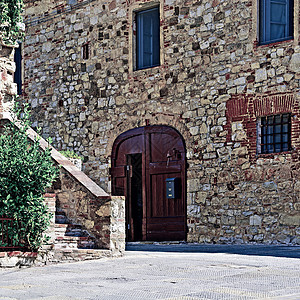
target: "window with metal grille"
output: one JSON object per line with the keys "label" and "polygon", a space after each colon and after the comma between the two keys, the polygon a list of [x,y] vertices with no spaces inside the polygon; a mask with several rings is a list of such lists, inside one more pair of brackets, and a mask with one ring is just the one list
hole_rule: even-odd
{"label": "window with metal grille", "polygon": [[282,114],[280,115],[276,115],[261,117],[258,121],[257,132],[258,130],[257,148],[257,152],[262,154],[273,153],[277,153],[291,150],[291,114]]}
{"label": "window with metal grille", "polygon": [[159,8],[155,7],[144,11],[136,12],[136,17],[136,69],[142,69],[157,66],[160,64],[160,39],[159,30],[160,26],[159,15]]}
{"label": "window with metal grille", "polygon": [[293,14],[294,0],[260,0],[259,4],[260,36],[260,44],[266,44],[286,40],[293,38]]}

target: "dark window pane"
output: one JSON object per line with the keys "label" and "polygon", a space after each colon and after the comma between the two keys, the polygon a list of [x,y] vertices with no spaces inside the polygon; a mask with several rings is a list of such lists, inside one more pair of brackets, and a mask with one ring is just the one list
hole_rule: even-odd
{"label": "dark window pane", "polygon": [[268,143],[273,143],[273,135],[269,135],[268,137],[267,135],[267,143],[270,144]]}
{"label": "dark window pane", "polygon": [[281,131],[281,125],[276,125],[275,127],[274,125],[275,133],[280,133]]}
{"label": "dark window pane", "polygon": [[280,134],[276,134],[274,137],[274,142],[276,143],[280,143],[281,141],[281,135]]}
{"label": "dark window pane", "polygon": [[282,122],[284,123],[288,123],[289,121],[289,115],[285,114],[282,116]]}
{"label": "dark window pane", "polygon": [[288,134],[283,134],[282,137],[282,142],[288,142]]}
{"label": "dark window pane", "polygon": [[281,24],[286,24],[287,19],[286,18],[286,7],[285,3],[281,4],[277,3],[271,3],[270,12],[270,20],[271,22],[275,22]]}
{"label": "dark window pane", "polygon": [[281,123],[281,116],[280,115],[276,115],[275,117],[274,115],[274,122],[277,124]]}
{"label": "dark window pane", "polygon": [[273,134],[273,126],[268,126],[267,129],[267,134]]}
{"label": "dark window pane", "polygon": [[288,151],[289,150],[288,143],[283,143],[282,146],[282,151]]}
{"label": "dark window pane", "polygon": [[288,124],[284,124],[283,126],[282,124],[282,132],[287,133],[288,131],[288,126],[289,128]]}
{"label": "dark window pane", "polygon": [[277,153],[281,151],[281,144],[275,144],[275,152]]}
{"label": "dark window pane", "polygon": [[268,118],[268,124],[273,124],[274,123],[273,118],[273,116],[269,117]]}
{"label": "dark window pane", "polygon": [[17,85],[17,91],[18,95],[21,95],[22,93],[22,59],[21,48],[21,44],[19,44],[19,47],[15,49],[15,51],[14,60],[16,65],[16,69],[14,75],[14,81]]}
{"label": "dark window pane", "polygon": [[267,145],[267,153],[273,153],[274,152],[273,148],[273,144],[271,145]]}

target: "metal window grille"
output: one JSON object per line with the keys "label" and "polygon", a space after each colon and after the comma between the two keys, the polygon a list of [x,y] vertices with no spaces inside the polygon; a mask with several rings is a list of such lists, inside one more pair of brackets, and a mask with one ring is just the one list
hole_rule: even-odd
{"label": "metal window grille", "polygon": [[[24,242],[24,238],[22,238],[22,234],[20,231],[18,224],[15,219],[7,217],[8,216],[0,216],[0,251],[13,250],[23,250],[28,249],[28,245]],[[17,233],[17,239],[12,237],[16,235],[16,233]]]}
{"label": "metal window grille", "polygon": [[283,114],[281,115],[274,115],[270,116],[262,117],[260,121],[261,121],[260,128],[261,126],[260,139],[260,153],[264,154],[271,153],[277,153],[291,150],[291,114]]}

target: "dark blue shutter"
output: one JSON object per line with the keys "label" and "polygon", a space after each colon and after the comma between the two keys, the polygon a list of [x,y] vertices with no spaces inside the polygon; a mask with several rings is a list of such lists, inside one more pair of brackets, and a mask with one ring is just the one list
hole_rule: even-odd
{"label": "dark blue shutter", "polygon": [[14,81],[17,85],[17,91],[18,95],[21,95],[22,93],[22,59],[21,48],[21,44],[19,44],[19,47],[15,49],[14,61],[16,65],[16,70],[14,74]]}
{"label": "dark blue shutter", "polygon": [[148,10],[137,13],[137,66],[138,69],[146,68],[155,66],[159,65],[159,54],[160,50],[159,41],[159,8],[154,8],[149,10]]}
{"label": "dark blue shutter", "polygon": [[260,0],[260,43],[267,43],[280,41],[294,37],[293,36],[293,0]]}

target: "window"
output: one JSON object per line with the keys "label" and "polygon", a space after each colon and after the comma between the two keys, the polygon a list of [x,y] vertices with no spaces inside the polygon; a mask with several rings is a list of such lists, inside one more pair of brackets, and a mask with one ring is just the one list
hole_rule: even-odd
{"label": "window", "polygon": [[262,154],[283,152],[291,150],[291,114],[281,114],[283,115],[278,115],[262,117],[258,120],[258,124],[257,128],[258,134],[257,133],[258,139],[257,148],[257,152]]}
{"label": "window", "polygon": [[16,69],[14,75],[14,81],[17,85],[17,94],[20,95],[22,94],[22,55],[21,51],[22,45],[23,44],[19,43],[19,47],[15,49],[14,60],[14,61],[16,65]]}
{"label": "window", "polygon": [[260,14],[259,18],[260,22],[260,44],[266,44],[274,42],[281,41],[293,38],[293,0],[260,0],[260,9],[259,7]]}
{"label": "window", "polygon": [[89,59],[89,44],[87,43],[86,45],[85,43],[82,47],[82,58],[85,59]]}
{"label": "window", "polygon": [[160,46],[159,39],[160,41],[159,28],[160,23],[159,18],[159,8],[157,7],[143,11],[141,11],[136,13],[136,63],[137,69],[142,69],[157,66],[160,64]]}

